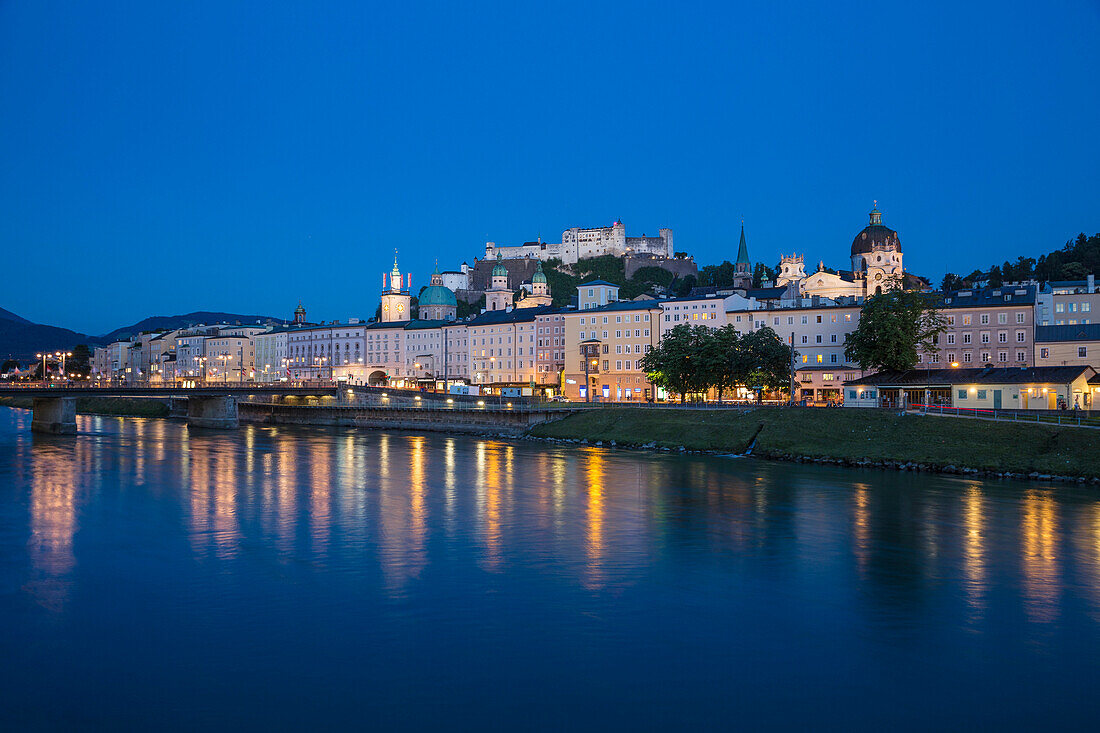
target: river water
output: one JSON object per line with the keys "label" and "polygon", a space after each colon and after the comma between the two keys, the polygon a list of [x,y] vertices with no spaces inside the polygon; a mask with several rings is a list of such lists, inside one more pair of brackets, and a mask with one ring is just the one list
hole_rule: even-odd
{"label": "river water", "polygon": [[28,412],[0,408],[0,728],[25,729],[367,728],[552,729],[693,728],[920,729],[1093,727],[1100,709],[1100,501],[1095,490],[706,457],[663,455],[440,435],[250,426],[236,432],[200,432],[171,421],[80,417],[77,437],[31,436]]}

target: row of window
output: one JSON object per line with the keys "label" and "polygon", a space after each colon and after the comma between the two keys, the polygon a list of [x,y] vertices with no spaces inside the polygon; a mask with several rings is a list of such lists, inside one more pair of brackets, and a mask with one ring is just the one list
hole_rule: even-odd
{"label": "row of window", "polygon": [[[948,314],[947,319],[948,325],[952,326],[956,324],[956,319],[960,320],[962,326],[972,325],[974,317],[970,314],[964,314],[960,315]],[[1015,311],[1015,322],[1018,324],[1026,323],[1026,311]],[[982,325],[988,325],[991,321],[991,313],[980,313],[978,322]],[[1005,312],[997,312],[997,323],[1001,324],[1005,324],[1009,322],[1009,314]]]}

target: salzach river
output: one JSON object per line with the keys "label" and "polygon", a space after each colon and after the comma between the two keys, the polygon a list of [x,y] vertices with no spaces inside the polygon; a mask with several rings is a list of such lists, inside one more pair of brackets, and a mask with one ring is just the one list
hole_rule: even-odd
{"label": "salzach river", "polygon": [[747,459],[661,455],[472,438],[330,429],[247,427],[232,433],[200,432],[163,420],[80,417],[77,438],[31,436],[28,412],[0,410],[0,727],[87,729],[467,728],[474,729],[772,728],[893,730],[1093,728],[1100,713],[1100,497],[1095,490],[759,462]]}

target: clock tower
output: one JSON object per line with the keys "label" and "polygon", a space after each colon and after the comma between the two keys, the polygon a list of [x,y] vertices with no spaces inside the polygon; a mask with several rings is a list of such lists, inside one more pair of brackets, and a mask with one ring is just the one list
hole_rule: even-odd
{"label": "clock tower", "polygon": [[393,268],[389,275],[389,282],[387,287],[387,275],[383,273],[383,291],[381,295],[381,322],[407,321],[411,319],[410,309],[411,299],[408,288],[403,281],[401,272],[398,267],[396,255]]}

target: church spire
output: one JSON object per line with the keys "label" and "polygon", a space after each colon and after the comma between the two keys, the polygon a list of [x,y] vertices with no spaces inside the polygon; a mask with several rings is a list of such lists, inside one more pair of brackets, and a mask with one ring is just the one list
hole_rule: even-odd
{"label": "church spire", "polygon": [[881,225],[882,221],[881,220],[882,215],[880,211],[877,206],[877,200],[874,200],[873,204],[873,208],[870,214],[870,225]]}
{"label": "church spire", "polygon": [[739,247],[735,264],[743,264],[747,265],[751,264],[748,253],[744,229],[744,223],[742,219]]}

